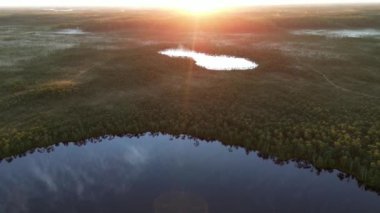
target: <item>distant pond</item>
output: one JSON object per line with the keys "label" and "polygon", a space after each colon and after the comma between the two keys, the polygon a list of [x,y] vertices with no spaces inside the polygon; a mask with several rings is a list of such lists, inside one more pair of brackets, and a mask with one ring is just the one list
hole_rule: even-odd
{"label": "distant pond", "polygon": [[246,70],[251,70],[256,68],[259,66],[256,63],[244,58],[240,58],[232,56],[222,55],[211,55],[181,48],[175,49],[167,49],[159,52],[160,54],[165,55],[170,57],[183,58],[190,58],[194,60],[196,65],[204,68],[209,70],[218,71]]}
{"label": "distant pond", "polygon": [[337,171],[316,173],[314,168],[300,169],[298,163],[275,164],[273,160],[260,158],[258,153],[253,152],[247,153],[244,149],[225,146],[218,142],[206,142],[185,137],[175,138],[163,134],[154,135],[147,134],[139,137],[121,137],[107,138],[92,144],[90,140],[79,143],[68,143],[34,152],[23,157],[0,162],[0,212],[13,213],[36,212],[40,213],[67,212],[110,212],[114,213],[139,212],[169,213],[174,212],[229,212],[233,213],[268,212],[294,213],[299,212],[329,212],[340,213],[356,212],[376,213],[380,212],[380,197],[375,193],[359,188],[355,180],[349,179],[339,180]]}
{"label": "distant pond", "polygon": [[308,29],[304,30],[300,30],[292,31],[291,33],[295,35],[301,35],[318,36],[322,36],[330,38],[379,38],[380,36],[380,30],[374,29],[338,29],[334,30],[322,29]]}

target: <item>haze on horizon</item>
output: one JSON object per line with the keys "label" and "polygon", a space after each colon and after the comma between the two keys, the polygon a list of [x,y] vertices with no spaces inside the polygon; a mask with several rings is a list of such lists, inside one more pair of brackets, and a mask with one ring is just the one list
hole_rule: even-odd
{"label": "haze on horizon", "polygon": [[205,0],[195,0],[191,1],[181,0],[106,0],[108,1],[100,0],[68,0],[64,1],[52,0],[13,0],[11,1],[0,1],[0,7],[122,7],[145,8],[176,8],[180,7],[183,8],[189,5],[199,4],[199,8],[205,5],[216,5],[219,7],[234,7],[256,5],[284,5],[307,4],[349,4],[372,3],[380,3],[380,0],[320,0],[316,2],[315,0]]}

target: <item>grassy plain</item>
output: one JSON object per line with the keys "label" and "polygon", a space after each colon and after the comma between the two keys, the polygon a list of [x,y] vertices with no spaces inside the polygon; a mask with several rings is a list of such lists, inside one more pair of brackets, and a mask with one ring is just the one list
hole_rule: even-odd
{"label": "grassy plain", "polygon": [[[380,5],[365,6],[337,6],[310,8],[291,7],[273,8],[250,8],[199,17],[168,11],[137,11],[113,9],[78,9],[71,12],[58,12],[43,10],[21,10],[3,9],[0,13],[0,159],[7,159],[38,147],[46,147],[62,141],[77,141],[109,135],[139,134],[146,132],[161,132],[176,135],[184,134],[199,138],[211,140],[217,139],[225,144],[244,147],[248,150],[257,150],[264,156],[269,156],[281,161],[302,160],[324,169],[338,169],[355,177],[366,186],[380,191],[380,36],[357,38],[308,35],[295,35],[293,31],[314,29],[335,30],[348,29],[352,30],[371,29],[380,30]],[[172,59],[157,53],[161,50],[181,46],[212,54],[222,54],[238,56],[250,59],[258,63],[259,67],[253,71],[220,72],[208,71],[194,65],[193,61],[186,59]],[[60,29],[82,29],[86,34],[60,34]]]}

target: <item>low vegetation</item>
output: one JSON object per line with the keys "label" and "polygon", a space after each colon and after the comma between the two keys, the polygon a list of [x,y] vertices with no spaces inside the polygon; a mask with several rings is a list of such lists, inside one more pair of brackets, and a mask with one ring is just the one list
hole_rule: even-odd
{"label": "low vegetation", "polygon": [[[380,191],[380,72],[379,38],[331,38],[309,35],[295,35],[289,32],[295,29],[340,28],[348,29],[371,28],[380,29],[379,7],[358,7],[338,11],[333,8],[314,10],[302,8],[247,10],[227,14],[216,23],[214,17],[196,18],[174,13],[167,15],[160,12],[76,11],[59,14],[45,11],[7,11],[0,18],[0,26],[5,30],[0,32],[0,157],[6,160],[38,147],[47,147],[62,141],[78,141],[106,135],[138,134],[148,132],[161,132],[176,135],[184,134],[207,140],[219,140],[225,144],[244,147],[248,150],[257,150],[264,155],[273,156],[279,160],[302,160],[324,169],[337,169],[354,176],[366,186]],[[160,50],[181,46],[212,54],[224,54],[247,58],[258,63],[259,67],[253,71],[220,72],[208,71],[196,66],[190,59],[174,59],[158,54]],[[81,35],[58,35],[53,32],[67,28],[79,28],[88,33]],[[236,20],[241,20],[241,25],[235,26]]]}

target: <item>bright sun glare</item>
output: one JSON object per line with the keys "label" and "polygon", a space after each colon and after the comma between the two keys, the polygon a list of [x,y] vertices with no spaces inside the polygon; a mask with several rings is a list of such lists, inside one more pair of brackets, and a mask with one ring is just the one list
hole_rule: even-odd
{"label": "bright sun glare", "polygon": [[192,1],[188,1],[184,3],[179,3],[175,4],[174,8],[185,12],[186,12],[198,15],[206,14],[219,11],[225,8],[220,2],[214,1],[194,0]]}

